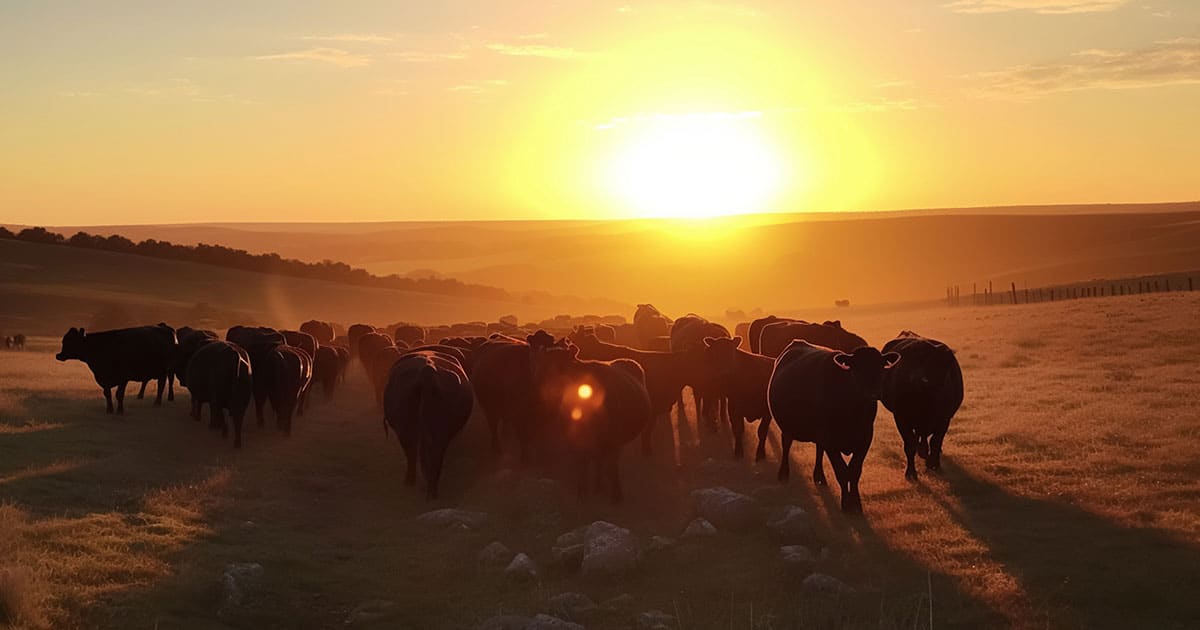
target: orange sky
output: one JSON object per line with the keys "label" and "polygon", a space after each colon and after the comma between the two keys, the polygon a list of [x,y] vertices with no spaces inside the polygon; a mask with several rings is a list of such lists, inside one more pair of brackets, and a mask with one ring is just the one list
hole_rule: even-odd
{"label": "orange sky", "polygon": [[563,218],[1086,202],[1156,201],[1198,199],[1200,151],[1200,4],[1183,0],[992,0],[841,2],[352,2],[325,3],[247,2],[214,10],[208,2],[53,2],[13,0],[0,6],[0,222],[58,224],[463,218]]}

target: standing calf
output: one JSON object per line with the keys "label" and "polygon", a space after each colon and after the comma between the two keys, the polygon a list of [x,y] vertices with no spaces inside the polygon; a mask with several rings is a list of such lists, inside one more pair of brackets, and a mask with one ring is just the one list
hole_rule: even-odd
{"label": "standing calf", "polygon": [[919,455],[926,460],[926,468],[931,471],[939,471],[943,441],[951,420],[962,402],[964,393],[961,369],[952,350],[943,343],[916,334],[910,331],[902,331],[899,336],[886,344],[883,350],[897,352],[904,356],[903,364],[887,372],[884,379],[881,402],[893,413],[897,429],[902,437],[907,464],[905,475],[910,481],[918,479],[913,455]]}

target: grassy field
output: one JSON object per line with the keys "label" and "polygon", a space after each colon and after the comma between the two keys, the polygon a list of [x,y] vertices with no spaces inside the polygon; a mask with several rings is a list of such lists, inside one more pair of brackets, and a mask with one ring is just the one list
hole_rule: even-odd
{"label": "grassy field", "polygon": [[[598,602],[626,592],[633,599],[589,617],[589,628],[633,628],[635,614],[656,608],[674,616],[678,628],[936,627],[1191,628],[1200,620],[1200,359],[1200,293],[1176,293],[1004,307],[939,309],[893,313],[840,311],[844,324],[879,345],[905,327],[955,346],[966,377],[966,400],[946,439],[945,473],[905,482],[900,444],[889,413],[881,409],[862,484],[865,517],[844,518],[832,490],[816,488],[800,473],[786,487],[776,484],[777,438],[768,463],[732,462],[728,432],[711,435],[682,424],[678,462],[665,447],[650,461],[631,448],[623,458],[627,501],[616,509],[601,501],[580,504],[563,485],[536,481],[555,472],[512,473],[486,451],[485,423],[476,416],[453,447],[440,501],[432,506],[401,484],[403,457],[397,442],[385,440],[361,371],[330,401],[317,401],[290,439],[251,426],[241,453],[186,418],[186,396],[161,410],[133,400],[124,418],[105,416],[102,398],[82,363],[56,364],[57,340],[37,337],[25,353],[0,352],[0,624],[34,628],[343,628],[349,614],[366,601],[387,600],[398,605],[373,628],[471,628],[499,612],[545,612],[547,598],[565,590],[585,593]],[[687,491],[716,484],[752,494],[766,508],[795,504],[811,512],[826,557],[815,568],[855,587],[852,595],[820,596],[801,590],[801,575],[786,571],[765,528],[680,544],[672,558],[652,557],[634,574],[616,583],[590,582],[551,566],[550,547],[557,535],[599,518],[630,528],[644,541],[652,535],[678,536],[691,517]],[[476,568],[478,550],[495,539],[532,556],[545,570],[537,582],[521,584]],[[442,506],[469,507],[492,515],[485,526],[465,533],[425,529],[412,517]],[[222,609],[221,573],[234,562],[257,562],[265,568],[260,584],[239,607]],[[802,472],[811,466],[811,445],[797,445],[791,454]]]}

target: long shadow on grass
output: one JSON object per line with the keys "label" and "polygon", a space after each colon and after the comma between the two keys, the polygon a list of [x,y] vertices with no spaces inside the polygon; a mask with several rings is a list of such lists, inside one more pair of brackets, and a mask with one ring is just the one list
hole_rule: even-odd
{"label": "long shadow on grass", "polygon": [[948,461],[946,477],[962,508],[946,505],[947,511],[990,548],[991,554],[1021,581],[1028,594],[1048,612],[1050,625],[1061,626],[1130,628],[1135,627],[1181,628],[1194,626],[1200,618],[1200,551],[1161,532],[1124,526],[1069,504],[1017,496]]}

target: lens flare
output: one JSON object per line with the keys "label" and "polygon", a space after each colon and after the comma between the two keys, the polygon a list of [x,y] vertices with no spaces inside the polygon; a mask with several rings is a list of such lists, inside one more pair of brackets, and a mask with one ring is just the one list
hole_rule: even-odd
{"label": "lens flare", "polygon": [[583,384],[578,387],[578,391],[577,391],[579,398],[586,400],[591,398],[593,394],[593,388],[587,384]]}

